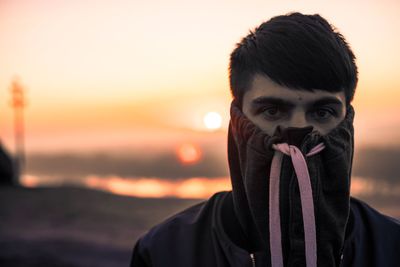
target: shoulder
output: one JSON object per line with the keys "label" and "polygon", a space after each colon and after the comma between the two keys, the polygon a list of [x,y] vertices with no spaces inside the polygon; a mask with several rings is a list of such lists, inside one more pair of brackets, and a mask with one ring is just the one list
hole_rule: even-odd
{"label": "shoulder", "polygon": [[203,238],[211,233],[211,232],[215,210],[215,204],[228,192],[220,192],[215,194],[208,200],[195,205],[188,208],[170,217],[153,227],[139,239],[140,247],[146,250],[150,249],[155,250],[159,249],[164,250],[165,246],[179,244],[179,246],[183,246],[185,244],[196,244],[196,240]]}
{"label": "shoulder", "polygon": [[364,202],[353,197],[351,200],[351,213],[353,224],[352,230],[350,235],[346,240],[349,247],[352,247],[352,258],[353,264],[350,266],[398,266],[397,264],[400,260],[399,247],[400,249],[400,221],[385,215],[379,212]]}
{"label": "shoulder", "polygon": [[378,231],[382,234],[386,232],[393,234],[398,234],[400,237],[400,221],[396,219],[389,216],[383,214],[373,208],[364,202],[360,200],[355,198],[351,198],[351,209],[355,218],[356,222],[362,223],[370,228],[375,231]]}

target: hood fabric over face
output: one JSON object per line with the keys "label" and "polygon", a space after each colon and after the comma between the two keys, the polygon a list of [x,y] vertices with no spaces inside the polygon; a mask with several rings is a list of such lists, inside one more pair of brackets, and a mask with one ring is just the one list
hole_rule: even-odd
{"label": "hood fabric over face", "polygon": [[349,106],[344,120],[324,137],[310,127],[302,128],[278,128],[273,135],[269,136],[247,118],[234,101],[231,106],[231,118],[228,136],[228,156],[233,192],[233,200],[235,213],[246,237],[250,242],[249,251],[264,251],[271,260],[271,266],[339,266],[350,209],[350,183],[353,154],[353,127],[354,109]]}

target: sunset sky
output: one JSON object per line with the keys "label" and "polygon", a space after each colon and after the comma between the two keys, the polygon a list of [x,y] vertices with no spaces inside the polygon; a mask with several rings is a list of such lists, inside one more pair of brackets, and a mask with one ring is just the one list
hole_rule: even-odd
{"label": "sunset sky", "polygon": [[[236,43],[252,29],[272,16],[295,11],[306,13],[319,13],[339,29],[346,38],[355,52],[359,69],[359,84],[354,104],[356,108],[356,145],[388,145],[400,143],[400,108],[398,103],[400,96],[400,52],[400,2],[395,0],[373,1],[219,1],[115,1],[95,0],[91,1],[43,0],[1,0],[0,8],[0,138],[7,147],[13,150],[11,97],[9,88],[14,77],[18,77],[26,89],[27,105],[25,112],[26,122],[26,150],[43,152],[70,150],[77,151],[111,149],[123,147],[148,147],[156,148],[178,145],[183,141],[202,142],[208,138],[219,140],[224,147],[230,99],[227,70],[229,55]],[[216,132],[210,132],[202,121],[207,112],[218,112],[222,117],[222,129]]]}

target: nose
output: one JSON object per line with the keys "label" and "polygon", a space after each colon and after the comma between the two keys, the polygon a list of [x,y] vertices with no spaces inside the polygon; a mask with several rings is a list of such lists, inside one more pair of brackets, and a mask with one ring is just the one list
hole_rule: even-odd
{"label": "nose", "polygon": [[297,112],[293,112],[293,113],[289,122],[287,123],[289,124],[288,127],[294,127],[301,128],[305,127],[310,126],[307,120],[306,115],[304,112],[299,112],[299,111]]}

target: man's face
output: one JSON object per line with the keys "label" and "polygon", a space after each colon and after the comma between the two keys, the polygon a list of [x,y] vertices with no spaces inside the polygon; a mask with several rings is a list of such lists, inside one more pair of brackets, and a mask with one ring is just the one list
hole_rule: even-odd
{"label": "man's face", "polygon": [[276,128],[279,125],[283,127],[300,127],[313,126],[316,131],[323,135],[327,134],[333,129],[345,118],[346,112],[346,104],[345,95],[343,91],[335,93],[319,90],[314,90],[313,92],[290,89],[284,86],[278,85],[267,77],[262,75],[256,74],[249,90],[244,94],[242,108],[245,115],[255,124],[269,135],[273,135]]}

